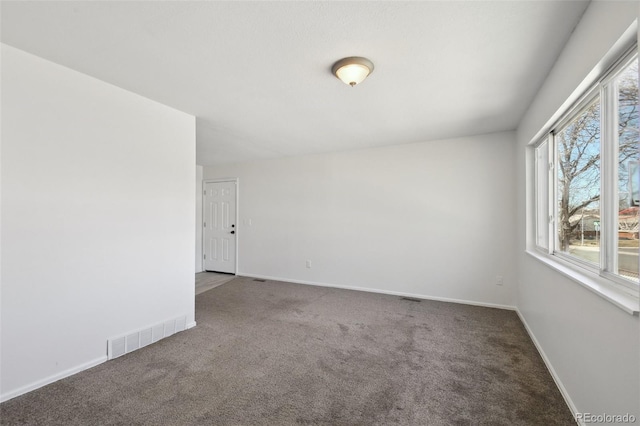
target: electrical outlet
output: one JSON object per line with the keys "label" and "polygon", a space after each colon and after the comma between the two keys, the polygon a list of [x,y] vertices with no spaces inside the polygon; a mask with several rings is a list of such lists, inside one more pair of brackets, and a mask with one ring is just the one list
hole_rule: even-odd
{"label": "electrical outlet", "polygon": [[310,260],[306,260],[306,268],[311,269],[311,262]]}
{"label": "electrical outlet", "polygon": [[496,278],[496,285],[501,286],[504,284],[504,277],[500,275],[499,274]]}

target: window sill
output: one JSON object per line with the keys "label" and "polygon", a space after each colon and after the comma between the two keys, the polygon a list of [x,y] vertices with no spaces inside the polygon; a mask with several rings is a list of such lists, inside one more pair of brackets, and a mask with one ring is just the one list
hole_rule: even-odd
{"label": "window sill", "polygon": [[619,287],[620,286],[601,276],[582,270],[578,267],[559,258],[538,252],[534,250],[525,250],[529,255],[557,271],[603,298],[631,315],[638,315],[640,310],[639,299],[637,295],[633,295]]}

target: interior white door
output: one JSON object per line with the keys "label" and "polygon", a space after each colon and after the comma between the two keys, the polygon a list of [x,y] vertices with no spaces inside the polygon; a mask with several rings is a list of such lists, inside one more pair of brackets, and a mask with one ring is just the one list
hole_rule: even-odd
{"label": "interior white door", "polygon": [[229,273],[235,273],[236,255],[236,182],[231,181],[227,182],[204,182],[204,208],[203,221],[204,247],[203,251],[204,269],[210,271]]}

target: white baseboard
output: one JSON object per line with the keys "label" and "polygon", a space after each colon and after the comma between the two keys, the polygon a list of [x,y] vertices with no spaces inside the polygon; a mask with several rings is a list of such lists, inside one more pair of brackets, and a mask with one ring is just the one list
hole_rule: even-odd
{"label": "white baseboard", "polygon": [[578,411],[569,394],[556,372],[533,332],[521,312],[516,308],[515,310],[526,330],[529,336],[533,342],[553,379],[556,385],[560,391],[574,418],[578,425],[584,426],[584,422],[575,418]]}
{"label": "white baseboard", "polygon": [[0,395],[0,402],[4,402],[11,399],[47,385],[98,365],[107,361],[107,357],[106,355],[83,364],[79,365],[37,381],[19,388]]}
{"label": "white baseboard", "polygon": [[285,278],[268,276],[243,273],[238,273],[238,276],[286,282],[298,284],[311,285],[323,287],[336,288],[350,290],[384,294],[422,299],[477,306],[510,310],[516,310],[516,306],[505,305],[459,299],[431,296],[427,295],[401,292],[371,288],[352,286],[348,286],[311,281],[295,280]]}
{"label": "white baseboard", "polygon": [[197,325],[196,321],[192,321],[194,322],[191,322],[186,325],[186,329],[190,329],[195,327]]}

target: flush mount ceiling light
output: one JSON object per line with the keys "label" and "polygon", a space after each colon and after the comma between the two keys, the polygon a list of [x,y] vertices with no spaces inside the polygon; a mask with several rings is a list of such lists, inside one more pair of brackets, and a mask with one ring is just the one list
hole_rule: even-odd
{"label": "flush mount ceiling light", "polygon": [[361,57],[347,57],[336,62],[332,68],[332,73],[339,79],[352,87],[362,82],[374,69],[373,63],[368,59]]}

